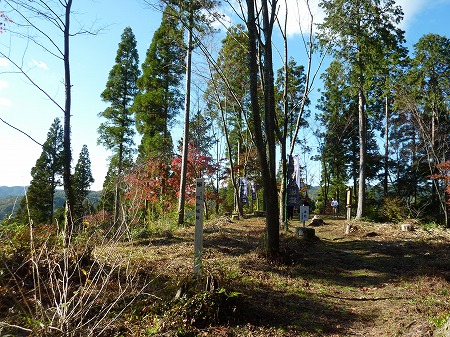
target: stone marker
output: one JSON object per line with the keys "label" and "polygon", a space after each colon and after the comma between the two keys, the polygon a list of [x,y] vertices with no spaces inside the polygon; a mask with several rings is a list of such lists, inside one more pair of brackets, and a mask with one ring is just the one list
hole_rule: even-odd
{"label": "stone marker", "polygon": [[412,225],[410,224],[401,224],[401,230],[404,231],[412,231],[413,229]]}

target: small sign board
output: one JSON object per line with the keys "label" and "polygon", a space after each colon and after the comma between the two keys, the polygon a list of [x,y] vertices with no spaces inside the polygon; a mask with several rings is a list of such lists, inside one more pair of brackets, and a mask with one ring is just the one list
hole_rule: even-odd
{"label": "small sign board", "polygon": [[300,221],[302,221],[304,222],[309,220],[309,206],[300,206]]}

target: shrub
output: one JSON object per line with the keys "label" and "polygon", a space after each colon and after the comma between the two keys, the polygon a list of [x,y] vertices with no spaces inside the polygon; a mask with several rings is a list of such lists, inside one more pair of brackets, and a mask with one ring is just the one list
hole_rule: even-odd
{"label": "shrub", "polygon": [[399,222],[403,220],[407,217],[407,206],[404,200],[399,197],[389,197],[389,196],[384,199],[382,207],[382,211],[384,216],[390,221],[395,222]]}
{"label": "shrub", "polygon": [[170,308],[164,314],[162,318],[164,329],[172,330],[175,328],[181,329],[185,332],[191,332],[198,328],[202,329],[215,324],[226,324],[235,317],[238,303],[239,293],[235,292],[228,292],[223,288],[211,291],[207,291],[203,290],[180,298],[173,301]]}

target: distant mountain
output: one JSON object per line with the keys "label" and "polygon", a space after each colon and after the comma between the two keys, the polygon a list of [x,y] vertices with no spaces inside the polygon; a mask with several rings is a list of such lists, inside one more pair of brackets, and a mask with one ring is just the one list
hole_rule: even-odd
{"label": "distant mountain", "polygon": [[14,186],[10,187],[6,186],[0,186],[0,198],[10,197],[23,196],[24,196],[25,190],[26,187],[22,186]]}
{"label": "distant mountain", "polygon": [[[10,187],[4,186],[0,186],[0,222],[10,215],[16,211],[24,194],[25,187],[17,186]],[[65,201],[65,195],[63,190],[59,189],[55,191],[54,202],[54,210],[64,205]],[[91,191],[88,196],[94,206],[96,206],[100,198],[101,192]]]}
{"label": "distant mountain", "polygon": [[309,198],[313,200],[317,200],[319,192],[320,187],[318,186],[310,186],[310,188],[308,190],[308,194]]}
{"label": "distant mountain", "polygon": [[21,186],[11,186],[13,187],[5,186],[0,186],[0,221],[1,221],[15,211],[16,211],[19,204],[21,200],[25,193],[25,188],[27,187]]}

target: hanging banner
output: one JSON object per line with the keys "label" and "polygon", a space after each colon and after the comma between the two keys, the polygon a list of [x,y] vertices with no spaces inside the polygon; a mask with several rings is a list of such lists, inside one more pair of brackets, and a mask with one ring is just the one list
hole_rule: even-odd
{"label": "hanging banner", "polygon": [[256,188],[255,184],[253,180],[251,180],[250,183],[251,190],[252,196],[252,200],[256,200],[257,199]]}
{"label": "hanging banner", "polygon": [[300,197],[299,190],[299,189],[295,181],[295,180],[290,179],[287,188],[287,205],[296,207],[299,206]]}
{"label": "hanging banner", "polygon": [[287,171],[287,175],[288,179],[289,180],[293,179],[294,175],[294,160],[292,156],[290,154],[288,157]]}
{"label": "hanging banner", "polygon": [[241,203],[243,204],[247,204],[248,202],[248,193],[247,178],[243,177],[241,178],[240,179],[240,193]]}
{"label": "hanging banner", "polygon": [[296,154],[293,158],[293,174],[295,178],[294,178],[298,187],[302,186],[299,184],[301,183],[300,178],[301,180],[300,173],[300,167],[299,156],[297,155]]}
{"label": "hanging banner", "polygon": [[296,181],[296,164],[298,167],[298,156],[293,156],[289,155],[288,159],[287,172],[287,177],[288,181],[287,188],[287,206],[295,207],[299,206],[299,186]]}

